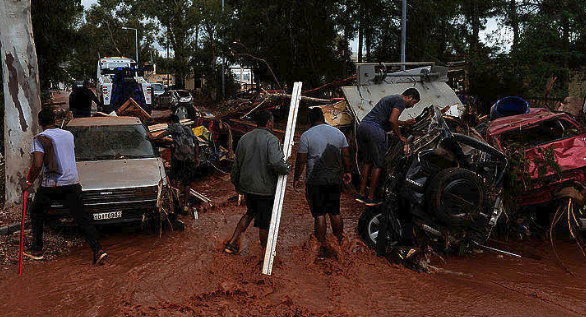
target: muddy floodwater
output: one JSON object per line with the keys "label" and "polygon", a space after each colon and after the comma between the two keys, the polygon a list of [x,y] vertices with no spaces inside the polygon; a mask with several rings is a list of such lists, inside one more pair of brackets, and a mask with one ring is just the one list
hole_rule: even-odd
{"label": "muddy floodwater", "polygon": [[241,254],[236,256],[222,253],[222,243],[228,239],[245,208],[226,200],[234,194],[230,182],[222,176],[198,183],[197,189],[215,199],[222,206],[200,213],[197,221],[185,216],[186,228],[184,232],[164,232],[162,236],[142,233],[109,232],[101,241],[110,258],[105,266],[93,267],[89,248],[85,244],[49,262],[25,262],[23,277],[18,277],[16,262],[0,275],[0,316],[328,316],[586,316],[586,268],[584,259],[570,242],[558,242],[559,252],[565,263],[575,275],[568,274],[557,264],[549,246],[540,240],[490,244],[530,256],[520,259],[485,252],[463,257],[449,256],[442,261],[436,258],[433,264],[446,270],[442,273],[429,274],[419,273],[391,264],[385,258],[379,258],[359,240],[356,227],[362,207],[345,193],[342,199],[342,213],[348,240],[337,250],[337,257],[316,263],[316,241],[310,237],[313,222],[302,194],[288,186],[277,250],[277,259],[272,276],[261,276],[261,256],[255,228],[249,228],[242,241]]}

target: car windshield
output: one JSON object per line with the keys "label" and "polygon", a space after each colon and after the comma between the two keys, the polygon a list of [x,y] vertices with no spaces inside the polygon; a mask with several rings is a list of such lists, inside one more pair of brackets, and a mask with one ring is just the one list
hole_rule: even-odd
{"label": "car windshield", "polygon": [[153,84],[151,85],[154,91],[164,91],[163,85],[159,84]]}
{"label": "car windshield", "polygon": [[77,161],[109,160],[124,159],[149,158],[155,157],[154,149],[148,138],[144,126],[137,124],[135,125],[101,126],[75,126],[66,128],[74,135],[75,141],[75,152]]}
{"label": "car windshield", "polygon": [[551,120],[539,122],[538,124],[520,129],[513,129],[502,134],[501,139],[502,144],[505,148],[511,145],[516,144],[527,147],[532,147],[562,139],[580,134],[581,131],[568,122],[564,120],[553,119]]}

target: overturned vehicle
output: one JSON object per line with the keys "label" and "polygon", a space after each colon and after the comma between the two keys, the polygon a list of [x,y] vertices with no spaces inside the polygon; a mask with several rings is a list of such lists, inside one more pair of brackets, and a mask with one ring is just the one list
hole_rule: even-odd
{"label": "overturned vehicle", "polygon": [[403,153],[403,143],[396,140],[387,153],[386,178],[379,194],[383,199],[383,205],[367,208],[360,217],[358,229],[364,241],[371,246],[376,247],[380,255],[397,246],[414,246],[424,250],[448,251],[453,250],[462,252],[485,243],[502,212],[500,197],[502,180],[508,163],[504,154],[486,143],[476,131],[460,123],[458,118],[443,115],[439,109],[432,106],[425,109],[416,119],[417,123],[410,129],[405,131],[405,136],[412,140],[410,153]]}

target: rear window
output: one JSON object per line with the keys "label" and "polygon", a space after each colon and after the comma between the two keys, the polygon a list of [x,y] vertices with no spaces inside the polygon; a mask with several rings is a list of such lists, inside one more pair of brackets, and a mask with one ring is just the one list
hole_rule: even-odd
{"label": "rear window", "polygon": [[536,125],[520,129],[516,129],[508,131],[502,134],[500,138],[502,146],[506,148],[507,147],[514,144],[526,147],[531,147],[549,143],[566,138],[575,136],[580,134],[583,132],[574,126],[571,122],[561,119],[555,119],[541,122]]}
{"label": "rear window", "polygon": [[189,92],[183,91],[177,91],[177,93],[179,96],[180,97],[189,97],[191,96]]}
{"label": "rear window", "polygon": [[149,158],[155,157],[155,153],[152,144],[148,138],[146,131],[143,125],[138,124],[136,125],[114,126],[101,126],[67,127],[67,129],[74,135],[76,160],[81,161],[106,160],[126,159]]}

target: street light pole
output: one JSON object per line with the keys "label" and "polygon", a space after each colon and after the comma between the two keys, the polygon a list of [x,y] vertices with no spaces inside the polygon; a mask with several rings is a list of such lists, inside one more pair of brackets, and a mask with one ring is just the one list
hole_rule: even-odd
{"label": "street light pole", "polygon": [[136,64],[138,68],[139,66],[139,61],[138,44],[138,31],[136,28],[122,27],[122,29],[127,30],[134,30],[135,32],[135,44],[136,60]]}
{"label": "street light pole", "polygon": [[406,53],[406,30],[407,8],[407,0],[402,0],[402,10],[401,31],[402,35],[401,48],[401,70],[405,71]]}

